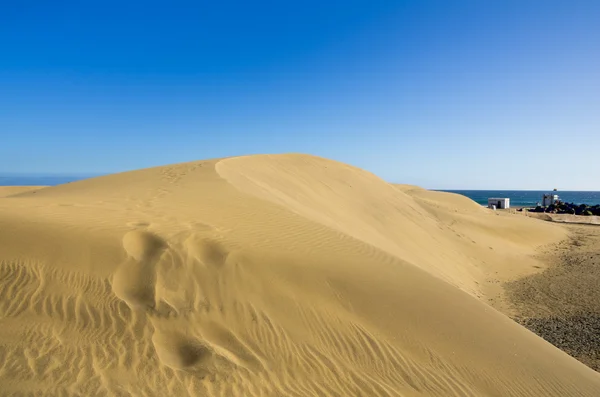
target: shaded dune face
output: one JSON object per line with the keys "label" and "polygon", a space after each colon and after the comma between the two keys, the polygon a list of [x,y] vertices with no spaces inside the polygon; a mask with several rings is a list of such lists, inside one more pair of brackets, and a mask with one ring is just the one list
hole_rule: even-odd
{"label": "shaded dune face", "polygon": [[519,275],[522,268],[539,264],[529,257],[538,245],[561,238],[563,229],[534,220],[494,214],[460,198],[406,187],[394,187],[367,172],[329,160],[302,155],[247,157],[179,164],[102,177],[0,200],[0,395],[358,396],[597,396],[600,386],[598,375],[485,304],[487,279]]}

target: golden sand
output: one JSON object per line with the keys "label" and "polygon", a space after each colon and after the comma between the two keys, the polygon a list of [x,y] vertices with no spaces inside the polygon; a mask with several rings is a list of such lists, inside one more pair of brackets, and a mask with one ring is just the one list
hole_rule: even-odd
{"label": "golden sand", "polygon": [[111,175],[33,191],[0,191],[0,223],[0,394],[35,393],[39,395],[277,396],[600,396],[600,375],[493,309],[503,307],[500,283],[531,274],[544,265],[532,257],[538,246],[563,240],[567,233],[562,226],[517,215],[490,211],[461,196],[388,183],[363,170],[317,157],[293,154],[253,156],[179,164]]}

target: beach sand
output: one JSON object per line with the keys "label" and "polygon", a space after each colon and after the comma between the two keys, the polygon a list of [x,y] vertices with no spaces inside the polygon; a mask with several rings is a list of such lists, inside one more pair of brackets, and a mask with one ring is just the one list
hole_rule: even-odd
{"label": "beach sand", "polygon": [[515,320],[597,371],[600,371],[600,288],[600,227],[591,225],[568,225],[569,238],[543,248],[538,257],[550,265],[548,269],[540,273],[507,283],[506,290],[513,305]]}
{"label": "beach sand", "polygon": [[568,224],[591,225],[600,225],[600,216],[595,216],[593,215],[589,216],[566,214],[542,213],[528,212],[524,212],[522,214],[530,217],[552,222]]}
{"label": "beach sand", "polygon": [[340,163],[303,154],[252,156],[178,164],[94,178],[59,186],[4,194],[0,201],[0,395],[296,396],[600,396],[600,375],[511,319],[526,312],[501,286],[549,272],[553,265],[538,255],[539,250],[573,237],[565,226],[513,214],[490,211],[462,196],[403,185],[391,185],[368,172]]}

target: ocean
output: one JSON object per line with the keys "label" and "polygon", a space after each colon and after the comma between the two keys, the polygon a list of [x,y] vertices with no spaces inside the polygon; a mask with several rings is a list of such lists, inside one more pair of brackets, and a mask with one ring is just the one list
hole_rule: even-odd
{"label": "ocean", "polygon": [[0,175],[0,186],[53,186],[67,183],[92,177],[98,175],[24,175]]}
{"label": "ocean", "polygon": [[543,195],[549,193],[553,193],[558,195],[561,201],[578,204],[584,204],[591,205],[600,204],[600,192],[596,191],[559,191],[555,192],[549,191],[534,191],[494,190],[443,190],[443,191],[461,194],[468,197],[482,205],[487,205],[488,198],[494,197],[501,198],[510,198],[510,206],[534,206],[538,203],[541,203]]}

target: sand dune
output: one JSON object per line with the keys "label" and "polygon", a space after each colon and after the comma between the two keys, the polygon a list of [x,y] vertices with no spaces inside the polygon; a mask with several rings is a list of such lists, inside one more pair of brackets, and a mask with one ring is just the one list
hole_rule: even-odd
{"label": "sand dune", "polygon": [[20,194],[20,193],[36,191],[46,187],[47,186],[0,186],[0,198],[7,197],[14,195]]}
{"label": "sand dune", "polygon": [[463,197],[390,184],[365,171],[325,159],[303,155],[241,157],[172,165],[101,177],[31,192],[22,192],[0,199],[0,393],[54,395],[326,396],[597,396],[600,392],[600,375],[536,336],[486,303],[502,308],[498,283],[527,274],[544,265],[532,257],[537,246],[566,238],[563,227],[531,218],[485,210]]}

